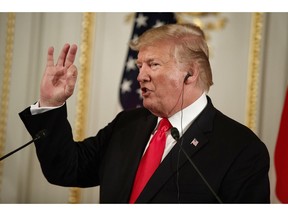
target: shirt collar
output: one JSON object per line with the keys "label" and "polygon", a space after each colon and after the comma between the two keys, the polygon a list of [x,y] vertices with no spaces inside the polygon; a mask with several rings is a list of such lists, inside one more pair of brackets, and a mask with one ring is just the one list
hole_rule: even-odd
{"label": "shirt collar", "polygon": [[[208,102],[207,101],[206,93],[204,92],[196,101],[181,111],[181,110],[169,118],[169,120],[172,125],[172,126],[177,128],[180,134],[180,136],[184,133],[193,122],[196,118],[202,111],[204,109]],[[162,118],[158,118],[158,124],[161,119]],[[183,128],[183,132],[182,130]]]}

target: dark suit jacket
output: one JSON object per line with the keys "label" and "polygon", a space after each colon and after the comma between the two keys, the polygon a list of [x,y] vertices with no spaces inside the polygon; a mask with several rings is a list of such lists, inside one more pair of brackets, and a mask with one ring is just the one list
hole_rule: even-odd
{"label": "dark suit jacket", "polygon": [[[81,142],[74,142],[70,125],[67,120],[66,106],[51,111],[32,116],[28,108],[19,114],[29,132],[33,136],[42,129],[47,129],[50,133],[48,137],[36,143],[36,149],[43,173],[50,183],[65,186],[88,187],[100,185],[100,203],[128,203],[137,168],[145,147],[152,131],[156,127],[157,118],[144,108],[120,112],[112,122],[98,132],[96,136],[88,138]],[[183,136],[183,147],[200,171],[217,194],[224,203],[270,203],[270,194],[268,174],[269,168],[269,155],[266,147],[251,130],[224,115],[213,106],[208,96],[208,104]],[[199,175],[179,148],[179,141],[173,148],[160,165],[138,198],[137,203],[217,203],[217,201]],[[190,144],[195,137],[199,142],[197,146]]]}

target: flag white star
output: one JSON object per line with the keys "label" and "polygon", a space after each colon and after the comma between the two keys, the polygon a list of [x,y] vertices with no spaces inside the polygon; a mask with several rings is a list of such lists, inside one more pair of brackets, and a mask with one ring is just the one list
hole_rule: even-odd
{"label": "flag white star", "polygon": [[138,40],[139,36],[136,34],[134,34],[133,37],[132,41],[134,41]]}
{"label": "flag white star", "polygon": [[139,15],[136,19],[136,24],[137,28],[140,28],[142,26],[147,26],[147,21],[148,17],[147,16],[143,16],[143,14],[139,14]]}
{"label": "flag white star", "polygon": [[135,59],[130,56],[127,62],[126,63],[126,71],[135,70],[136,69],[135,60]]}
{"label": "flag white star", "polygon": [[159,27],[165,24],[166,23],[159,21],[161,20],[157,20],[154,26],[152,27],[154,28]]}
{"label": "flag white star", "polygon": [[140,88],[139,87],[136,91],[138,95],[139,93],[139,98],[140,100],[144,97],[142,97],[142,92]]}
{"label": "flag white star", "polygon": [[126,92],[130,92],[131,90],[132,81],[130,80],[124,79],[121,85],[121,92],[122,94]]}

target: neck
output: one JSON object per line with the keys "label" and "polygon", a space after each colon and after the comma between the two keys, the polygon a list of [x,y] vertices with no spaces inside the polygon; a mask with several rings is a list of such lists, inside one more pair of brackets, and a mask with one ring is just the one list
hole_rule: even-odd
{"label": "neck", "polygon": [[189,94],[188,92],[186,93],[185,89],[183,86],[183,90],[181,93],[177,103],[175,107],[168,113],[166,117],[168,118],[172,116],[176,113],[187,107],[192,104],[199,98],[201,97],[201,96],[204,92],[204,90],[196,88],[192,89],[189,90]]}

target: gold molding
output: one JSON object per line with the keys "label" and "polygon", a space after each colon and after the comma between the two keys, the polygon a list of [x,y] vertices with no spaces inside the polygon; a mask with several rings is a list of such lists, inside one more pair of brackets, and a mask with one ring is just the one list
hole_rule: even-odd
{"label": "gold molding", "polygon": [[253,13],[252,18],[251,40],[249,58],[249,64],[247,94],[246,117],[246,124],[249,128],[255,132],[257,131],[257,114],[258,94],[258,90],[260,71],[261,48],[262,41],[263,21],[264,17],[263,13]]}
{"label": "gold molding", "polygon": [[[94,29],[95,13],[83,13],[82,20],[82,28],[80,50],[80,56],[79,60],[80,64],[80,69],[78,77],[78,86],[77,99],[76,114],[74,132],[74,140],[79,141],[84,139],[87,126],[88,101],[89,97],[89,85],[91,64],[93,37]],[[80,203],[81,197],[81,190],[78,188],[70,188],[70,192],[68,202],[71,203]]]}
{"label": "gold molding", "polygon": [[[6,140],[6,131],[8,112],[9,97],[10,89],[11,70],[13,57],[14,37],[15,25],[15,21],[16,17],[15,13],[7,13],[7,19],[5,49],[4,66],[4,70],[2,84],[1,98],[0,117],[0,156],[4,155],[3,154]],[[1,161],[0,164],[0,192],[1,190],[2,181],[3,167],[3,161]]]}

